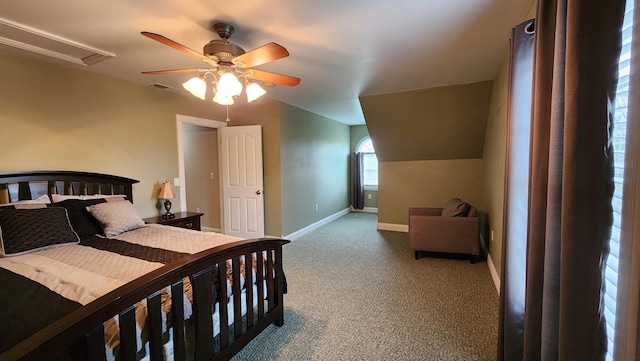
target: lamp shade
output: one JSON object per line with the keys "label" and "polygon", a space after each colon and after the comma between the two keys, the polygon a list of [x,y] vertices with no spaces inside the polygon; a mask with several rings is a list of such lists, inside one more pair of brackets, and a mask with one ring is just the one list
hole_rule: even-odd
{"label": "lamp shade", "polygon": [[171,185],[169,182],[162,183],[160,191],[158,195],[158,198],[163,199],[169,199],[174,198],[173,190]]}
{"label": "lamp shade", "polygon": [[213,99],[213,101],[219,104],[224,105],[230,105],[234,104],[234,100],[232,96],[224,96],[222,95],[218,92],[216,92],[216,94]]}
{"label": "lamp shade", "polygon": [[242,85],[238,79],[231,73],[224,73],[220,78],[217,84],[216,96],[228,97],[235,96],[240,94],[242,90]]}
{"label": "lamp shade", "polygon": [[259,84],[255,83],[251,83],[247,85],[246,89],[246,93],[248,102],[252,102],[254,100],[265,94],[266,92]]}
{"label": "lamp shade", "polygon": [[201,77],[195,77],[182,84],[184,88],[190,92],[193,95],[203,100],[205,99],[206,89],[206,85],[205,80]]}

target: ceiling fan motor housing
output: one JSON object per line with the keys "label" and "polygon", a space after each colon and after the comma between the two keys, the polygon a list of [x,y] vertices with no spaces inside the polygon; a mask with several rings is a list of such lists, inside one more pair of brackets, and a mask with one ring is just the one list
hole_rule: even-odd
{"label": "ceiling fan motor housing", "polygon": [[229,42],[223,39],[216,39],[211,41],[203,47],[203,54],[217,61],[224,63],[231,63],[232,59],[236,57],[245,53],[244,49],[237,45]]}

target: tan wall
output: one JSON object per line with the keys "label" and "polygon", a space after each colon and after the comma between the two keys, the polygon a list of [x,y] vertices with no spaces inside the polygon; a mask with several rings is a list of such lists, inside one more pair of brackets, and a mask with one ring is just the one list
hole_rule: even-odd
{"label": "tan wall", "polygon": [[379,223],[408,225],[408,208],[413,206],[442,207],[449,198],[457,197],[469,202],[481,210],[484,206],[481,184],[483,173],[483,159],[467,159],[463,160],[408,161],[404,162],[379,162],[379,182],[378,219]]}
{"label": "tan wall", "polygon": [[492,81],[486,81],[475,83],[433,88],[389,94],[361,97],[360,101],[367,124],[368,131],[373,139],[379,161],[383,162],[398,161],[452,159],[471,159],[482,158],[485,132]]}
{"label": "tan wall", "polygon": [[[186,197],[188,211],[205,213],[200,220],[203,228],[221,229],[220,190],[219,182],[220,176],[218,162],[218,129],[186,124],[182,124],[185,167],[185,183],[187,187]],[[211,173],[214,175],[212,180]]]}
{"label": "tan wall", "polygon": [[[47,170],[71,170],[97,172],[119,175],[139,180],[138,184],[134,185],[134,202],[143,217],[159,214],[160,203],[154,198],[161,182],[178,176],[176,125],[176,113],[214,119],[224,119],[224,115],[211,105],[198,100],[156,89],[143,87],[81,71],[74,70],[29,59],[0,54],[0,67],[2,74],[0,85],[0,143],[5,151],[0,152],[0,171]],[[174,199],[172,211],[180,211],[180,199]]]}
{"label": "tan wall", "polygon": [[506,139],[507,109],[507,86],[509,61],[506,57],[494,82],[492,96],[485,140],[484,164],[485,170],[482,185],[484,201],[488,215],[489,229],[493,231],[493,240],[487,240],[491,259],[496,270],[500,272],[501,264],[504,199],[505,183],[504,185],[505,169]]}

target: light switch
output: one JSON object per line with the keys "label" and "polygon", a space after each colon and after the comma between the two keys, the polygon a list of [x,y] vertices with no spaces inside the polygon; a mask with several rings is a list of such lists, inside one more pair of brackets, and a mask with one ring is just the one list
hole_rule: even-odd
{"label": "light switch", "polygon": [[174,187],[180,187],[180,178],[174,178],[173,183]]}
{"label": "light switch", "polygon": [[212,171],[210,174],[210,179],[213,180],[215,179],[214,174]]}

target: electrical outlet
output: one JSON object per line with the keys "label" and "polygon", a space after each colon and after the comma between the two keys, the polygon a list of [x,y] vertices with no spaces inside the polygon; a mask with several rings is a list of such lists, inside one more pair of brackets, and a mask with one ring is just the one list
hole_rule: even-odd
{"label": "electrical outlet", "polygon": [[196,210],[196,212],[200,212],[200,208],[197,207]]}
{"label": "electrical outlet", "polygon": [[319,208],[317,203],[315,206],[315,211],[318,211]]}
{"label": "electrical outlet", "polygon": [[372,198],[372,194],[369,193],[367,196],[367,197],[370,201]]}

